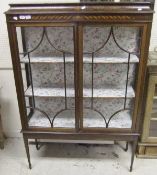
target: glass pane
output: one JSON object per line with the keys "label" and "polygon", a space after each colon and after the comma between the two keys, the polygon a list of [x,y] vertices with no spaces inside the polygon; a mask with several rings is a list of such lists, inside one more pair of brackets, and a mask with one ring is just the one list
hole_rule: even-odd
{"label": "glass pane", "polygon": [[152,110],[151,117],[152,119],[155,118],[157,119],[157,99],[154,99],[153,101]]}
{"label": "glass pane", "polygon": [[150,123],[149,136],[152,137],[157,137],[157,121],[152,120]]}
{"label": "glass pane", "polygon": [[75,101],[74,78],[74,55],[73,32],[73,27],[25,27],[21,28],[17,28],[17,31],[19,47],[21,66],[23,69],[23,79],[25,94],[26,103],[28,115],[29,122],[29,126],[41,127],[62,128],[75,128]]}
{"label": "glass pane", "polygon": [[155,89],[154,98],[157,99],[157,84],[155,84]]}
{"label": "glass pane", "polygon": [[156,118],[157,120],[157,86],[155,83],[154,86],[155,84],[155,89],[153,99],[152,106],[151,115],[151,119],[155,120]]}
{"label": "glass pane", "polygon": [[138,46],[140,41],[139,32],[139,28],[122,27],[112,26],[85,26],[84,29],[84,42],[83,46],[84,50],[83,65],[83,109],[83,127],[87,127],[120,128],[131,128],[132,124],[132,115],[134,106],[135,92],[134,92],[136,69],[140,59],[136,56],[139,50]]}

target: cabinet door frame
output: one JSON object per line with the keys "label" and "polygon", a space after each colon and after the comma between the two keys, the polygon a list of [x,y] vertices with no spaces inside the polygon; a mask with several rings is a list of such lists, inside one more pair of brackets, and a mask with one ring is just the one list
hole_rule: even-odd
{"label": "cabinet door frame", "polygon": [[[80,116],[79,118],[80,112],[79,101],[79,74],[78,76],[79,70],[79,55],[80,53],[78,47],[80,47],[78,30],[78,26],[77,23],[71,22],[72,23],[67,22],[63,23],[59,22],[55,23],[56,22],[48,23],[38,23],[40,22],[34,23],[36,22],[31,23],[27,22],[23,23],[11,23],[7,22],[8,28],[9,40],[10,44],[11,52],[13,67],[15,81],[17,97],[18,99],[18,103],[21,121],[22,126],[22,130],[37,131],[49,131],[54,132],[52,131],[63,132],[78,132],[79,130]],[[23,82],[21,65],[19,55],[19,51],[18,44],[16,28],[18,27],[72,27],[73,29],[73,33],[74,43],[73,41],[74,47],[74,80],[75,100],[75,128],[65,128],[37,127],[30,127],[28,124],[28,119],[27,115],[25,99]]]}
{"label": "cabinet door frame", "polygon": [[[132,128],[130,129],[105,128],[101,129],[97,128],[91,129],[87,129],[82,128],[83,112],[83,83],[82,79],[83,77],[83,68],[82,70],[83,62],[83,49],[81,43],[83,43],[83,31],[82,31],[84,23],[79,22],[79,23],[75,22],[69,23],[66,22],[62,23],[61,22],[55,23],[56,22],[48,23],[43,23],[39,22],[32,22],[34,23],[26,22],[21,22],[13,23],[7,22],[10,43],[14,74],[17,94],[20,114],[22,126],[22,130],[29,130],[40,131],[38,130],[47,131],[53,131],[53,128],[39,128],[31,129],[28,127],[27,116],[25,106],[24,94],[22,82],[22,77],[21,73],[20,66],[18,51],[18,47],[16,33],[16,27],[33,26],[58,26],[59,24],[64,27],[64,26],[71,25],[75,28],[74,33],[74,37],[75,69],[75,75],[76,79],[75,84],[75,90],[76,106],[75,111],[76,123],[75,131],[77,132],[80,130],[87,132],[128,132],[130,133],[135,132],[139,132],[139,124],[141,120],[142,101],[143,95],[143,91],[144,87],[143,85],[145,81],[146,67],[148,52],[149,42],[149,38],[151,29],[151,25],[147,23],[129,23],[131,22],[125,23],[114,23],[101,21],[96,23],[90,22],[85,24],[101,24],[127,26],[137,27],[141,27],[143,32],[142,31],[141,51],[140,64],[139,71],[137,79],[138,84],[136,87],[136,101],[135,105],[136,109],[134,111],[132,123]],[[58,130],[56,131],[73,131],[68,129]]]}
{"label": "cabinet door frame", "polygon": [[[100,128],[96,127],[86,128],[83,127],[83,57],[83,52],[79,58],[79,73],[80,71],[81,73],[79,83],[82,86],[79,86],[79,98],[82,102],[80,102],[80,109],[81,107],[80,116],[80,130],[86,132],[133,132],[139,132],[140,126],[139,128],[139,124],[141,121],[141,113],[143,109],[142,108],[142,102],[144,90],[144,86],[146,74],[146,68],[148,55],[149,39],[150,34],[151,26],[146,23],[120,23],[100,22],[95,22],[94,24],[91,22],[87,22],[89,23],[82,23],[81,32],[81,41],[83,45],[83,31],[82,31],[84,26],[92,25],[93,26],[104,26],[102,25],[115,26],[134,27],[139,27],[141,32],[141,33],[140,54],[138,66],[138,70],[136,79],[135,92],[136,95],[135,96],[134,109],[132,117],[132,127],[130,128]],[[82,53],[83,51],[83,47],[82,49]],[[80,68],[81,65],[82,68]]]}

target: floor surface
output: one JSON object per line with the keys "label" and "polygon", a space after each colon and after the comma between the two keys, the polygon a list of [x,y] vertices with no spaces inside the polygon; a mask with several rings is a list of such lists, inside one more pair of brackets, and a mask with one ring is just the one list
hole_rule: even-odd
{"label": "floor surface", "polygon": [[31,144],[30,149],[32,165],[32,170],[29,170],[28,167],[23,141],[20,137],[15,139],[7,139],[5,142],[5,149],[0,151],[0,175],[157,175],[157,159],[139,159],[135,158],[134,166],[132,174],[129,170],[131,154],[130,148],[126,153],[122,148],[124,145],[124,143],[113,145],[97,145],[63,144],[58,144],[54,143],[42,145],[39,151],[36,150],[35,145]]}

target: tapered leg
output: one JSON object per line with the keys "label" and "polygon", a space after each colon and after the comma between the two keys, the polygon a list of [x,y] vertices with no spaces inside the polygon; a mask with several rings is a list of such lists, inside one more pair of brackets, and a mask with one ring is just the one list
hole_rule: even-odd
{"label": "tapered leg", "polygon": [[0,140],[0,149],[4,149],[4,144],[3,140]]}
{"label": "tapered leg", "polygon": [[1,115],[0,117],[0,149],[4,149],[4,137],[2,128]]}
{"label": "tapered leg", "polygon": [[128,151],[128,144],[130,143],[126,142],[126,146],[124,150],[127,151]]}
{"label": "tapered leg", "polygon": [[29,146],[28,142],[28,138],[24,136],[23,136],[25,147],[28,161],[29,164],[29,168],[32,169],[30,158]]}
{"label": "tapered leg", "polygon": [[35,139],[36,149],[39,150],[40,148],[39,149],[39,144],[37,139]]}
{"label": "tapered leg", "polygon": [[137,144],[137,140],[135,140],[134,142],[133,140],[132,150],[131,163],[130,168],[130,172],[132,172],[133,165],[135,152],[136,150]]}

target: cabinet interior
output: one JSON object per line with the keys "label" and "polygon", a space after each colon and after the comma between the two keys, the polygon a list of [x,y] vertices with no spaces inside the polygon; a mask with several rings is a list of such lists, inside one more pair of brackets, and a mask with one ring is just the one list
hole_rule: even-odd
{"label": "cabinet interior", "polygon": [[[133,111],[134,107],[136,82],[140,51],[140,28],[127,26],[113,26],[101,25],[91,26],[85,25],[83,28],[83,63],[82,67],[83,71],[82,78],[83,85],[82,89],[83,93],[83,108],[81,109],[83,112],[83,117],[79,116],[84,128],[90,128],[94,127],[99,128],[131,128],[132,124]],[[69,128],[75,128],[76,124],[76,116],[75,109],[78,107],[76,103],[76,92],[75,83],[77,80],[75,76],[76,68],[74,62],[76,61],[74,43],[75,43],[74,30],[74,26],[62,27],[51,27],[27,27],[17,28],[17,32],[21,67],[23,71],[23,78],[25,99],[28,116],[28,123],[30,127],[38,127]]]}

